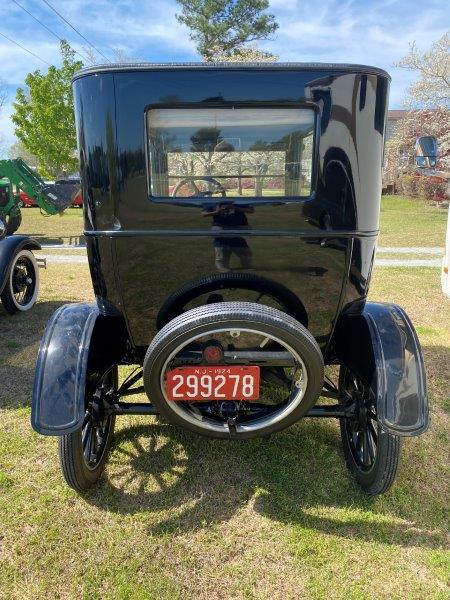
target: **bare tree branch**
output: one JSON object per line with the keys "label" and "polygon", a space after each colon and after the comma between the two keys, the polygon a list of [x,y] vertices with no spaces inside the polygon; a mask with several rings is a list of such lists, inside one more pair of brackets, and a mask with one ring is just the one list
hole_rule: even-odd
{"label": "bare tree branch", "polygon": [[408,70],[419,72],[419,79],[408,90],[405,104],[412,108],[450,107],[450,38],[448,32],[430,46],[430,50],[422,53],[414,41],[410,46],[410,53],[394,65]]}
{"label": "bare tree branch", "polygon": [[6,82],[4,80],[0,79],[0,110],[5,105],[7,98]]}

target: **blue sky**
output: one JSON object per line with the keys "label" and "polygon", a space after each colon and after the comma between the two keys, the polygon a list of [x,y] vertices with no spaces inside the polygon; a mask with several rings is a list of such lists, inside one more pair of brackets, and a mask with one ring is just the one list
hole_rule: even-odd
{"label": "blue sky", "polygon": [[[349,62],[379,66],[389,71],[393,77],[390,100],[390,108],[399,108],[406,89],[414,79],[415,74],[393,67],[393,63],[407,53],[410,42],[415,41],[420,49],[426,49],[450,27],[448,4],[445,0],[428,0],[422,3],[409,0],[324,0],[320,2],[301,0],[271,0],[270,10],[275,14],[280,27],[273,40],[261,43],[261,48],[277,53],[282,61]],[[120,49],[128,58],[151,61],[191,61],[199,58],[185,28],[176,22],[177,3],[170,0],[49,0],[92,44],[113,60],[113,49]],[[11,0],[0,0],[0,32],[15,40],[49,63],[58,64],[58,41]],[[0,116],[0,146],[3,150],[14,141],[13,128],[10,118],[16,87],[22,84],[27,73],[37,68],[45,70],[46,64],[0,37],[0,76],[7,84],[8,98]],[[85,54],[86,43],[40,0],[16,0],[61,37],[66,38],[78,52]]]}

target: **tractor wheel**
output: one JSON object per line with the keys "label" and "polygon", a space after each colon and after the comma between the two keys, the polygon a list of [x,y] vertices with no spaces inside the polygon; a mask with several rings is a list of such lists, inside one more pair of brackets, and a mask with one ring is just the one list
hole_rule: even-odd
{"label": "tractor wheel", "polygon": [[17,231],[21,224],[22,220],[22,215],[20,211],[17,213],[12,215],[10,214],[5,216],[6,235],[11,235]]}

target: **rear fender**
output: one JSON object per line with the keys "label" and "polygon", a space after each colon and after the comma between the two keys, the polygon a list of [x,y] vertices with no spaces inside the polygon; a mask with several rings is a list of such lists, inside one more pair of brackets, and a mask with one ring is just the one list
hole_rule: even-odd
{"label": "rear fender", "polygon": [[40,250],[41,248],[40,244],[34,240],[24,235],[12,235],[0,240],[0,293],[2,292],[7,280],[10,265],[12,260],[16,253],[23,249],[34,250]]}
{"label": "rear fender", "polygon": [[61,435],[70,433],[80,428],[84,417],[85,409],[85,392],[88,368],[106,368],[119,362],[125,346],[126,337],[122,319],[117,317],[107,317],[100,315],[97,305],[93,303],[76,303],[62,306],[53,315],[49,321],[40,346],[37,361],[32,400],[32,427],[39,433],[46,435]]}
{"label": "rear fender", "polygon": [[423,433],[428,427],[428,406],[425,369],[421,350],[417,335],[411,322],[405,311],[397,305],[380,303],[366,303],[362,313],[343,315],[338,323],[334,339],[334,345],[339,362],[349,368],[375,389],[377,396],[377,412],[379,420],[384,430],[399,436],[414,436]]}

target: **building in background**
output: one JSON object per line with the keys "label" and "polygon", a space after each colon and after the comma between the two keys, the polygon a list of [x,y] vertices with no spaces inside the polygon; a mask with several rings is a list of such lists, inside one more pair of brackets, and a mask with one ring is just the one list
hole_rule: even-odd
{"label": "building in background", "polygon": [[389,110],[388,113],[386,127],[386,133],[385,142],[387,142],[392,136],[394,132],[397,123],[400,119],[404,118],[407,113],[407,110],[400,110],[394,109],[396,110]]}

